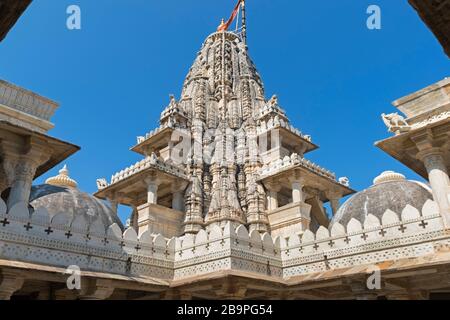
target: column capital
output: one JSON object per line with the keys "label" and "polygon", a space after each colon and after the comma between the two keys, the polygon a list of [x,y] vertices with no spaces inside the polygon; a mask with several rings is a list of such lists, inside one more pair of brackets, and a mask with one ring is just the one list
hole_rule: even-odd
{"label": "column capital", "polygon": [[187,188],[188,184],[188,182],[186,181],[177,181],[171,185],[171,190],[173,193],[182,192]]}
{"label": "column capital", "polygon": [[146,185],[147,187],[152,185],[155,186],[159,186],[162,182],[163,181],[159,178],[157,173],[155,172],[153,172],[151,173],[143,179],[143,181]]}
{"label": "column capital", "polygon": [[428,156],[436,155],[439,156],[443,156],[445,152],[442,148],[436,147],[431,147],[427,148],[420,149],[420,151],[416,154],[416,158],[421,161],[423,162]]}
{"label": "column capital", "polygon": [[305,178],[301,171],[302,170],[296,169],[294,171],[293,169],[292,176],[291,174],[288,178],[288,181],[292,183],[293,182],[298,182],[304,184],[305,182]]}
{"label": "column capital", "polygon": [[265,185],[267,189],[271,192],[280,192],[282,187],[282,184],[277,180],[271,180],[267,182],[266,181]]}

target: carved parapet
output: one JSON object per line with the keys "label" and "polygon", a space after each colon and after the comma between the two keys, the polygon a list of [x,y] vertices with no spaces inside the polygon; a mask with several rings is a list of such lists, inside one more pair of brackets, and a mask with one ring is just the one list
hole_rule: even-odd
{"label": "carved parapet", "polygon": [[332,172],[319,166],[311,161],[304,158],[296,154],[292,154],[291,157],[287,156],[282,159],[279,159],[269,164],[264,165],[259,171],[260,179],[262,179],[290,169],[294,167],[299,165],[316,173],[322,176],[331,180],[336,181],[336,175]]}
{"label": "carved parapet", "polygon": [[[174,249],[173,242],[168,241],[160,235],[153,235],[144,232],[139,238],[133,228],[129,228],[124,233],[116,223],[106,227],[100,220],[89,221],[83,216],[75,216],[62,212],[53,216],[49,215],[46,209],[38,208],[30,213],[28,206],[24,203],[17,204],[7,212],[5,203],[0,200],[0,242],[7,242],[14,238],[14,242],[9,246],[10,250],[0,250],[0,257],[4,259],[26,261],[48,265],[71,265],[75,264],[83,270],[90,270],[121,274],[139,274],[143,268],[156,274],[161,278],[168,278],[172,276],[173,270],[172,262]],[[88,259],[86,258],[94,254],[96,258]],[[40,251],[39,247],[45,247],[45,252]],[[23,246],[28,250],[22,250]]]}
{"label": "carved parapet", "polygon": [[43,133],[54,127],[50,120],[58,106],[55,102],[19,87],[2,80],[0,80],[0,119],[5,120],[14,124],[42,133]]}
{"label": "carved parapet", "polygon": [[[363,224],[353,218],[346,226],[336,223],[328,229],[322,226],[314,233],[308,230],[300,236],[296,235],[288,236],[284,235],[281,239],[281,252],[285,267],[284,276],[291,276],[320,270],[325,271],[332,269],[353,266],[355,261],[344,257],[350,256],[358,256],[361,264],[375,263],[389,260],[388,255],[372,254],[373,251],[394,250],[398,246],[419,244],[420,249],[404,251],[404,257],[407,257],[432,253],[432,247],[425,246],[421,243],[429,238],[431,233],[440,231],[444,228],[438,207],[435,202],[428,200],[423,207],[421,212],[408,204],[400,214],[387,210],[380,221],[377,217],[369,214]],[[392,260],[399,257],[392,256]]]}
{"label": "carved parapet", "polygon": [[305,135],[298,129],[291,125],[288,121],[281,118],[274,117],[274,118],[269,119],[268,121],[260,120],[260,124],[257,128],[257,131],[258,135],[265,133],[278,128],[284,128],[300,138],[309,142],[313,142],[310,135]]}
{"label": "carved parapet", "polygon": [[154,234],[158,234],[160,233],[169,238],[176,236],[182,235],[184,213],[180,211],[172,209],[155,204],[148,203],[141,206],[137,208],[138,212],[139,220],[138,218],[139,232],[141,233],[144,231],[149,230]]}
{"label": "carved parapet", "polygon": [[249,234],[247,228],[243,225],[234,224],[229,222],[222,228],[215,225],[209,227],[208,231],[202,230],[196,235],[187,235],[176,239],[175,256],[175,279],[179,279],[202,274],[211,273],[223,270],[239,270],[256,272],[268,276],[281,277],[281,268],[279,240],[275,240],[267,233],[262,234],[255,230]]}
{"label": "carved parapet", "polygon": [[[244,225],[228,222],[221,227],[213,225],[197,233],[168,239],[149,230],[138,235],[132,227],[123,232],[116,223],[107,227],[98,220],[88,221],[82,216],[73,216],[64,212],[51,217],[46,210],[38,208],[30,213],[26,204],[18,204],[8,211],[0,199],[0,241],[9,245],[0,249],[1,259],[26,261],[46,265],[78,265],[81,270],[86,270],[136,276],[146,276],[162,279],[180,279],[227,270],[239,270],[281,279],[309,273],[376,263],[403,258],[418,257],[439,250],[434,241],[447,240],[438,207],[435,202],[428,200],[421,211],[408,205],[400,214],[387,210],[381,219],[369,214],[363,224],[353,218],[345,227],[337,222],[330,228],[321,227],[314,233],[308,230],[301,233],[283,233],[276,237],[267,233],[262,234],[255,230],[249,233]],[[101,290],[91,292],[90,297],[106,297]]]}
{"label": "carved parapet", "polygon": [[119,182],[138,173],[150,168],[153,168],[181,178],[187,180],[188,178],[184,169],[164,162],[157,158],[150,156],[123,170],[113,175],[111,179],[111,185]]}

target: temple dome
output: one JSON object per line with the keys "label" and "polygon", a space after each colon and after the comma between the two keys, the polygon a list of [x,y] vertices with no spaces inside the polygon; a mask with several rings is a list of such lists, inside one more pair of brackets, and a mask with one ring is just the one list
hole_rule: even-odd
{"label": "temple dome", "polygon": [[400,215],[404,208],[409,205],[421,210],[427,200],[432,199],[432,195],[431,191],[427,185],[416,181],[406,180],[405,176],[392,171],[386,171],[374,179],[374,184],[367,189],[357,193],[350,198],[341,206],[336,214],[331,221],[331,225],[337,222],[343,225],[345,225],[353,218],[363,223],[367,215],[371,214],[381,219],[386,210],[390,210]]}
{"label": "temple dome", "polygon": [[100,218],[104,225],[107,226],[116,223],[121,227],[123,226],[120,220],[110,207],[106,205],[103,201],[87,193],[80,191],[77,187],[76,181],[70,178],[67,166],[64,166],[57,176],[47,179],[45,184],[32,187],[30,197],[30,205],[35,209],[44,208],[49,212],[50,218],[59,213],[64,212],[70,214],[74,218],[79,215],[83,215],[89,223],[93,222]]}

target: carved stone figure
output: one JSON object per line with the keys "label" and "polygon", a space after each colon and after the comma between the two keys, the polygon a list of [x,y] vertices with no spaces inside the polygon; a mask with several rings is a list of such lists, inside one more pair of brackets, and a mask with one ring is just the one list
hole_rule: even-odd
{"label": "carved stone figure", "polygon": [[273,95],[269,101],[268,100],[268,105],[272,107],[274,107],[278,106],[278,97],[277,95]]}
{"label": "carved stone figure", "polygon": [[351,186],[350,185],[350,183],[349,178],[345,177],[342,177],[338,179],[339,183],[347,187]]}
{"label": "carved stone figure", "polygon": [[105,189],[108,185],[107,180],[104,178],[100,178],[102,179],[97,179],[97,182],[96,180],[98,190],[100,190]]}
{"label": "carved stone figure", "polygon": [[408,123],[406,122],[405,118],[397,113],[385,114],[384,113],[380,116],[382,116],[383,121],[388,128],[389,132],[392,132],[396,134],[400,134],[400,133],[409,131],[410,127]]}

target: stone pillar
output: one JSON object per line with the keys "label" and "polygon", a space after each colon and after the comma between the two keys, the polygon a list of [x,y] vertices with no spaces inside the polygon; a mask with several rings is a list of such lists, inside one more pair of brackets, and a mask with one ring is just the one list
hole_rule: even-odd
{"label": "stone pillar", "polygon": [[268,210],[271,211],[277,209],[279,205],[278,204],[278,192],[276,191],[269,190],[267,194],[267,200]]}
{"label": "stone pillar", "polygon": [[146,179],[145,181],[147,184],[147,203],[150,204],[157,204],[158,198],[158,192],[159,182],[155,179]]}
{"label": "stone pillar", "polygon": [[182,191],[178,191],[173,193],[172,206],[173,209],[176,210],[180,211],[184,211],[184,195]]}
{"label": "stone pillar", "polygon": [[132,205],[132,213],[130,219],[130,224],[134,229],[138,231],[139,230],[139,226],[138,219],[139,218],[138,213],[137,207],[136,205]]}
{"label": "stone pillar", "polygon": [[13,181],[11,187],[11,189],[7,203],[8,209],[10,209],[18,203],[23,202],[28,203],[30,195],[31,189],[32,184],[37,167],[38,167],[38,163],[28,158],[20,158],[15,168],[15,172]]}
{"label": "stone pillar", "polygon": [[448,195],[449,190],[450,186],[450,182],[448,172],[444,161],[443,154],[441,150],[436,148],[432,148],[432,149],[420,152],[418,157],[424,164],[428,173],[429,180],[433,193],[434,199],[438,205],[444,219],[446,226],[449,227],[450,225],[450,205]]}
{"label": "stone pillar", "polygon": [[340,201],[343,195],[338,192],[333,191],[329,191],[325,193],[327,194],[326,195],[329,200],[332,211],[333,216],[336,214],[340,207]]}
{"label": "stone pillar", "polygon": [[303,190],[304,185],[302,181],[300,180],[294,180],[291,182],[292,190],[292,197],[293,203],[301,203],[305,201],[305,198]]}
{"label": "stone pillar", "polygon": [[282,186],[280,182],[275,180],[272,180],[266,183],[267,193],[266,191],[267,202],[267,210],[270,211],[276,210],[279,206],[278,198],[278,194],[281,190],[281,186]]}
{"label": "stone pillar", "polygon": [[118,212],[118,201],[116,200],[109,199],[109,200],[111,207],[112,210],[117,216]]}
{"label": "stone pillar", "polygon": [[10,300],[13,294],[22,288],[23,284],[24,284],[24,280],[23,276],[21,276],[19,272],[16,272],[7,270],[3,270],[1,273],[0,288],[0,300]]}
{"label": "stone pillar", "polygon": [[332,210],[332,214],[333,216],[336,215],[336,214],[340,207],[340,199],[338,198],[332,198],[334,199],[330,199],[330,205]]}

